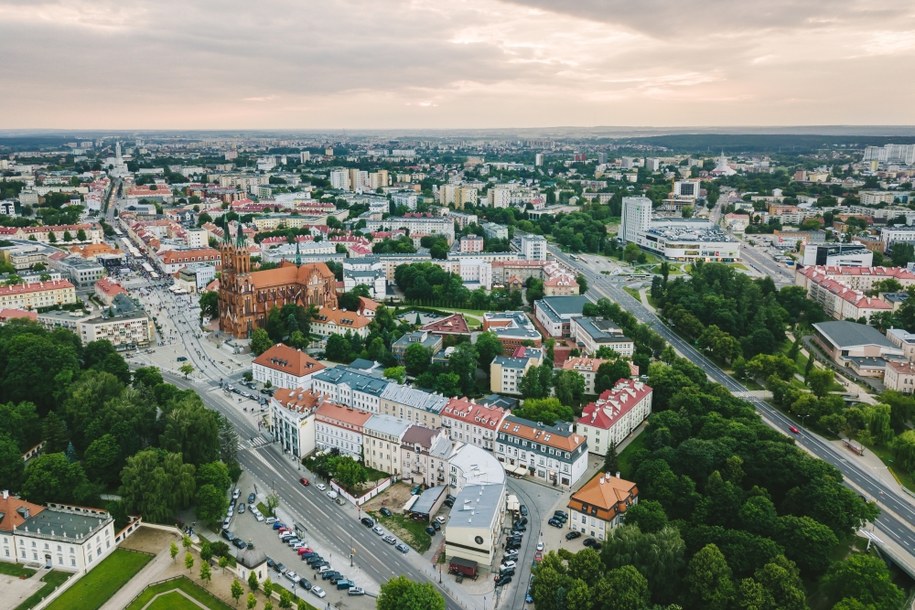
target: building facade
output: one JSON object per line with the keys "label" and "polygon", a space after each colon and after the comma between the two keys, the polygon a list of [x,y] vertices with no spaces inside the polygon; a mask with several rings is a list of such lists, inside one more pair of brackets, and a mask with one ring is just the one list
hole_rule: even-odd
{"label": "building facade", "polygon": [[531,476],[552,485],[568,489],[577,482],[585,472],[587,468],[588,446],[586,437],[574,431],[574,426],[567,422],[562,422],[552,427],[511,415],[504,419],[497,433],[495,455],[499,461],[512,467],[522,466],[527,468]]}
{"label": "building facade", "polygon": [[616,447],[636,429],[651,414],[653,389],[640,381],[628,379],[620,379],[613,388],[602,392],[597,401],[589,403],[583,408],[582,414],[576,423],[577,431],[587,437],[589,452],[602,456],[606,454],[610,446]]}
{"label": "building facade", "polygon": [[325,366],[301,350],[280,343],[273,346],[258,356],[252,363],[252,379],[263,384],[269,382],[273,387],[292,389],[300,388],[311,389],[311,378],[325,368]]}
{"label": "building facade", "polygon": [[604,541],[612,528],[621,524],[628,509],[638,503],[639,491],[635,483],[621,479],[618,473],[599,473],[571,496],[568,505],[570,515],[569,520],[569,529],[594,538],[600,541]]}

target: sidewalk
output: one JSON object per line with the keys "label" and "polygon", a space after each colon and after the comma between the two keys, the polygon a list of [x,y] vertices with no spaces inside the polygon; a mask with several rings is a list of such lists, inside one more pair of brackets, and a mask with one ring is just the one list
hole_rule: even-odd
{"label": "sidewalk", "polygon": [[[120,610],[124,608],[151,583],[165,578],[165,572],[172,568],[175,563],[171,558],[169,548],[166,547],[149,563],[107,601],[99,610]],[[176,537],[176,541],[180,544],[180,542]]]}

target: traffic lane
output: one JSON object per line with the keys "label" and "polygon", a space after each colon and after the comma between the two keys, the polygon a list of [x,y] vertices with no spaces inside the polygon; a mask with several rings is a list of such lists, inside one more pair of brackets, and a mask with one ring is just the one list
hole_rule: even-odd
{"label": "traffic lane", "polygon": [[513,578],[512,587],[509,591],[506,608],[522,608],[531,578],[533,564],[536,552],[536,545],[540,538],[540,531],[547,526],[545,515],[538,500],[530,493],[524,487],[520,481],[508,480],[508,487],[528,509],[528,530],[525,534],[524,541],[523,554],[519,552],[519,557],[525,560],[518,562],[517,578]]}
{"label": "traffic lane", "polygon": [[[354,546],[357,550],[355,559],[370,578],[380,583],[401,574],[418,582],[432,581],[432,570],[426,574],[412,566],[393,546],[383,543],[368,529],[348,517],[335,503],[311,486],[303,488],[294,476],[294,470],[282,479],[283,471],[291,470],[288,460],[276,455],[274,446],[265,446],[253,451],[247,451],[240,455],[240,462],[244,469],[266,482],[271,482],[287,511],[291,512],[300,520],[311,537],[318,531],[331,547],[336,548],[337,563],[345,567],[349,559],[348,549]],[[464,608],[444,590],[439,589],[446,599],[446,606],[452,610]],[[327,559],[335,568],[333,557]],[[339,512],[340,519],[332,518]]]}

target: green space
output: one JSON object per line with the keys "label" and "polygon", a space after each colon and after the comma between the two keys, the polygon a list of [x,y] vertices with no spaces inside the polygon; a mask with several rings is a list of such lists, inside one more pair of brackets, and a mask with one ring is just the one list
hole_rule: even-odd
{"label": "green space", "polygon": [[59,586],[65,582],[72,574],[66,572],[54,571],[50,571],[41,578],[41,581],[45,583],[41,588],[21,603],[15,610],[27,610],[36,606],[45,598]]}
{"label": "green space", "polygon": [[641,298],[638,290],[637,289],[626,286],[625,285],[624,289],[628,294],[638,301],[641,302]]}
{"label": "green space", "polygon": [[100,607],[114,595],[119,589],[136,575],[154,557],[149,554],[121,549],[117,549],[63,594],[47,606],[48,610],[68,610],[74,608],[80,608],[84,610],[93,610]]}
{"label": "green space", "polygon": [[17,564],[8,563],[0,563],[0,574],[19,577],[30,577],[37,571]]}
{"label": "green space", "polygon": [[[127,606],[125,610],[141,610],[159,593],[172,592],[158,598],[148,609],[153,609],[190,608],[199,609],[198,605],[194,604],[176,591],[181,591],[211,610],[230,610],[232,607],[197,585],[185,576],[180,577],[157,583],[149,586],[145,589]],[[171,606],[168,602],[174,602]]]}
{"label": "green space", "polygon": [[371,513],[374,518],[385,526],[390,531],[418,552],[422,553],[430,548],[432,540],[430,536],[425,530],[428,524],[424,522],[409,519],[399,514],[394,514],[390,517],[383,516],[379,513]]}
{"label": "green space", "polygon": [[618,456],[618,463],[620,472],[622,477],[631,480],[635,466],[633,463],[633,456],[641,451],[648,449],[647,442],[648,435],[643,433],[639,433]]}
{"label": "green space", "polygon": [[150,605],[146,607],[146,610],[199,610],[200,606],[193,601],[188,599],[179,593],[174,591],[162,595],[154,600]]}
{"label": "green space", "polygon": [[895,477],[898,482],[909,490],[915,492],[915,477],[912,473],[908,473],[901,469],[894,467],[894,457],[892,449],[886,446],[878,446],[873,443],[863,444],[866,448],[874,453],[887,467],[891,474]]}

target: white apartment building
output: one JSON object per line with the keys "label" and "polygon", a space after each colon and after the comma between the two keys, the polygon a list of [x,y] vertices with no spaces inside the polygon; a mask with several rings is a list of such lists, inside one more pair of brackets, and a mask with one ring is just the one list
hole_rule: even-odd
{"label": "white apartment building", "polygon": [[363,338],[368,337],[370,320],[356,312],[351,312],[340,309],[322,306],[313,320],[311,326],[311,333],[318,336],[327,337],[333,334],[344,335],[348,332]]}
{"label": "white apartment building", "polygon": [[108,340],[115,348],[128,347],[142,347],[153,343],[155,330],[154,324],[147,314],[141,310],[136,312],[110,317],[104,315],[81,320],[77,325],[81,341],[85,344],[99,340]]}
{"label": "white apartment building", "polygon": [[366,466],[390,474],[396,475],[402,473],[401,462],[401,443],[404,433],[413,425],[403,420],[391,416],[375,414],[363,426],[364,435],[363,442],[363,459]]}
{"label": "white apartment building", "polygon": [[637,242],[638,234],[647,230],[650,225],[652,210],[652,201],[646,197],[624,197],[622,202],[621,223],[618,238],[625,243],[633,242]]}
{"label": "white apartment building", "polygon": [[600,541],[604,541],[613,527],[622,524],[626,513],[630,507],[638,503],[638,489],[635,483],[621,479],[618,473],[599,473],[569,497],[568,506],[570,515],[569,520],[569,529],[594,538]]}
{"label": "white apartment building", "polygon": [[886,330],[886,337],[893,345],[902,349],[906,358],[910,361],[915,361],[915,333],[911,333],[903,329],[891,328]]}
{"label": "white apartment building", "polygon": [[435,217],[430,214],[410,213],[402,217],[392,217],[382,220],[367,220],[365,231],[374,232],[385,230],[405,229],[412,235],[416,234],[433,235],[443,235],[450,245],[454,240],[454,222],[447,217]]}
{"label": "white apartment building", "polygon": [[441,414],[449,399],[435,393],[431,393],[406,385],[395,383],[389,383],[382,393],[379,409],[379,413],[392,416],[405,421],[431,428],[439,428],[442,424],[442,418]]}
{"label": "white apartment building", "polygon": [[349,171],[346,169],[332,169],[329,174],[329,180],[332,189],[342,190],[347,191],[351,190],[350,187]]}
{"label": "white apartment building", "polygon": [[625,336],[622,330],[611,321],[600,318],[587,317],[581,316],[572,319],[570,325],[570,336],[577,344],[584,355],[593,355],[602,347],[606,347],[618,353],[622,356],[629,358],[633,355],[635,347],[633,341]]}
{"label": "white apartment building", "polygon": [[589,451],[598,455],[605,455],[611,444],[616,447],[651,414],[653,389],[640,381],[627,379],[618,381],[612,389],[604,391],[596,401],[590,403],[583,408],[582,415],[576,422],[577,431],[587,438]]}
{"label": "white apartment building", "polygon": [[270,382],[273,387],[293,389],[311,389],[313,376],[324,370],[325,366],[301,350],[280,343],[273,346],[255,358],[252,364],[252,376],[255,381],[262,383]]}
{"label": "white apartment building", "polygon": [[28,502],[3,491],[0,497],[0,561],[36,566],[48,566],[54,569],[77,573],[89,570],[116,549],[114,519],[105,511],[98,509],[50,504],[46,507]]}
{"label": "white apartment building", "polygon": [[588,445],[586,437],[574,431],[574,426],[568,422],[561,422],[553,426],[549,426],[514,416],[509,415],[503,421],[497,433],[495,453],[498,460],[512,468],[519,467],[527,468],[531,476],[552,485],[568,489],[578,481],[587,469]]}
{"label": "white apartment building", "polygon": [[345,366],[338,366],[320,372],[312,378],[312,392],[322,395],[329,401],[375,414],[380,412],[381,395],[386,387],[391,382],[385,379],[366,374],[362,371]]}
{"label": "white apartment building", "polygon": [[524,259],[531,260],[545,261],[547,259],[548,247],[546,239],[540,235],[532,235],[526,234],[521,237],[521,252]]}
{"label": "white apartment building", "polygon": [[888,361],[886,365],[883,382],[886,389],[908,394],[915,392],[915,365],[911,362],[906,362]]}
{"label": "white apartment building", "polygon": [[524,375],[531,367],[539,366],[542,362],[544,351],[540,348],[530,348],[521,346],[514,349],[511,356],[496,356],[490,365],[490,371],[491,391],[495,393],[517,395],[521,395],[520,384]]}
{"label": "white apartment building", "polygon": [[441,413],[441,424],[451,440],[477,446],[489,451],[494,451],[496,431],[507,413],[503,408],[477,403],[472,399],[465,398],[453,398],[448,401]]}
{"label": "white apartment building", "polygon": [[315,443],[317,451],[324,451],[336,449],[343,455],[347,455],[358,461],[362,461],[363,443],[363,428],[366,422],[372,417],[371,413],[329,402],[325,402],[320,405],[315,413]]}
{"label": "white apartment building", "polygon": [[319,396],[301,388],[281,388],[276,390],[270,402],[270,418],[269,427],[273,434],[275,439],[284,450],[299,458],[307,456],[314,452],[316,441],[316,427],[314,415],[317,407],[322,403]]}
{"label": "white apartment building", "polygon": [[69,280],[57,280],[30,284],[18,284],[6,286],[0,286],[0,309],[20,309],[29,310],[66,304],[76,303],[75,286]]}

